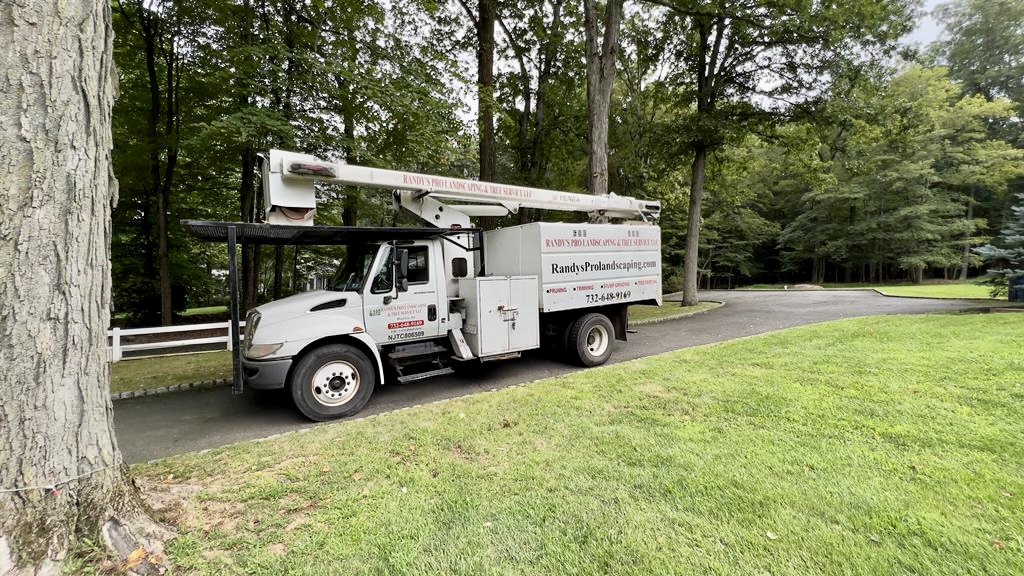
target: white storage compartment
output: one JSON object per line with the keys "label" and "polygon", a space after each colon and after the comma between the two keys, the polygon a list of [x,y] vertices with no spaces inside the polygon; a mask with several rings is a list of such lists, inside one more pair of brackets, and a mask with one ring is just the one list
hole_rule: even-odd
{"label": "white storage compartment", "polygon": [[535,275],[539,277],[538,295],[544,312],[586,308],[614,304],[653,301],[661,304],[661,236],[659,227],[646,225],[605,224],[533,223],[485,232],[485,269],[488,274],[516,276],[521,275]]}
{"label": "white storage compartment", "polygon": [[465,278],[459,280],[459,294],[465,301],[465,315],[463,333],[474,355],[482,358],[537,348],[539,344],[539,319],[538,278],[534,276],[522,276],[510,277],[491,277]]}

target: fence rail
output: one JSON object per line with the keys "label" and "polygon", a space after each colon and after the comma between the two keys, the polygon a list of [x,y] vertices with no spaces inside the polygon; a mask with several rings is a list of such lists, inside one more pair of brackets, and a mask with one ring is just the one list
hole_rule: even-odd
{"label": "fence rail", "polygon": [[[147,328],[133,328],[129,329],[113,328],[108,330],[109,346],[109,357],[111,362],[117,362],[125,358],[126,353],[131,354],[131,358],[153,357],[177,354],[176,349],[217,344],[224,344],[226,350],[232,350],[232,340],[230,330],[230,322],[211,323]],[[190,332],[207,332],[214,330],[225,330],[225,336],[207,336],[169,341],[162,341],[158,340],[128,344],[121,341],[125,337],[134,338],[157,335]],[[149,351],[161,351],[164,353],[140,354],[135,353]],[[239,341],[244,340],[244,333],[239,333]],[[239,327],[244,328],[245,322],[241,320]]]}

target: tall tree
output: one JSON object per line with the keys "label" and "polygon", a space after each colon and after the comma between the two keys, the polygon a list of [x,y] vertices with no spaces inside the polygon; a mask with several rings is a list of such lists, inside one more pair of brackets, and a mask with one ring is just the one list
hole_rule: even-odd
{"label": "tall tree", "polygon": [[588,120],[588,163],[587,186],[590,193],[599,195],[608,193],[608,128],[612,89],[614,84],[616,68],[616,59],[619,49],[624,0],[607,0],[600,14],[595,0],[584,0],[584,19],[586,51]]}
{"label": "tall tree", "polygon": [[0,112],[0,271],[0,366],[0,442],[4,456],[0,461],[0,573],[15,573],[19,566],[29,573],[60,574],[59,563],[80,534],[97,534],[124,558],[139,546],[159,553],[159,539],[167,534],[147,517],[117,446],[113,429],[106,344],[110,298],[110,215],[117,188],[111,168],[111,111],[115,84],[112,74],[112,37],[110,5],[104,0],[74,0],[59,4],[42,0],[0,3],[0,38],[6,54],[0,72],[0,93],[5,97]]}
{"label": "tall tree", "polygon": [[814,3],[801,0],[783,0],[775,2],[751,2],[747,0],[647,0],[670,10],[679,35],[686,41],[681,54],[684,67],[677,76],[682,94],[695,110],[692,119],[679,129],[684,144],[692,153],[688,226],[684,270],[684,305],[694,305],[698,302],[697,288],[702,199],[708,153],[724,144],[728,135],[747,132],[753,122],[773,121],[790,113],[802,102],[816,97],[828,88],[829,79],[839,77],[853,55],[874,57],[873,49],[890,47],[910,26],[913,2],[906,0],[881,3],[876,0],[853,0],[843,3]]}
{"label": "tall tree", "polygon": [[934,14],[945,29],[946,37],[936,45],[940,57],[949,68],[952,77],[962,82],[967,93],[984,95],[989,101],[1002,96],[1015,102],[1020,112],[1024,112],[1024,0],[955,0],[940,5]]}
{"label": "tall tree", "polygon": [[[563,0],[531,0],[526,2],[507,2],[501,5],[499,24],[503,33],[505,52],[516,64],[516,69],[503,77],[496,100],[503,103],[503,117],[509,120],[499,124],[501,135],[505,137],[513,171],[502,179],[543,187],[559,187],[550,177],[560,178],[563,174],[554,174],[548,169],[550,155],[560,145],[558,131],[574,132],[572,126],[563,126],[557,120],[564,109],[577,105],[573,98],[561,98],[559,91],[568,85],[570,95],[578,80],[571,69],[573,56],[579,53],[579,37],[572,34],[577,30],[580,14]],[[519,213],[521,223],[530,220],[532,210],[523,208]],[[579,181],[579,174],[574,170],[567,175],[574,186]],[[575,132],[571,140],[573,150],[577,139]]]}
{"label": "tall tree", "polygon": [[495,30],[498,0],[478,0],[476,11],[464,0],[459,1],[473,25],[477,39],[476,53],[477,61],[477,99],[478,115],[477,120],[479,139],[479,179],[483,181],[494,181],[496,177],[496,152],[494,118],[494,74]]}
{"label": "tall tree", "polygon": [[166,0],[147,2],[140,0],[117,0],[114,4],[123,24],[119,29],[130,35],[129,44],[143,54],[148,101],[144,114],[146,121],[143,155],[148,159],[148,180],[144,196],[147,200],[146,216],[155,215],[156,225],[156,248],[155,260],[157,270],[161,325],[173,324],[172,275],[170,252],[170,218],[172,193],[181,139],[180,90],[181,59],[178,50],[179,37],[175,13],[177,8]]}
{"label": "tall tree", "polygon": [[[763,185],[781,191],[781,182],[796,182],[802,189],[779,200],[799,207],[799,211],[787,224],[780,238],[784,261],[795,267],[807,260],[812,260],[812,282],[822,282],[829,263],[845,268],[847,279],[854,268],[865,268],[863,280],[872,281],[901,274],[913,281],[921,281],[928,269],[938,270],[943,277],[953,276],[953,270],[975,264],[976,256],[964,262],[964,252],[985,239],[977,233],[986,223],[973,210],[982,198],[1004,194],[1021,155],[1005,142],[986,137],[986,124],[1011,113],[1007,100],[988,101],[980,96],[963,96],[958,84],[949,80],[945,69],[913,66],[895,77],[860,81],[850,90],[837,91],[819,118],[840,115],[832,129],[791,126],[783,129],[792,152],[769,170]],[[796,146],[801,133],[815,135],[814,139],[803,138],[803,147]],[[785,179],[770,175],[781,172]]]}
{"label": "tall tree", "polygon": [[[1024,125],[1019,121],[1024,109],[1024,0],[954,0],[941,4],[935,11],[935,16],[944,29],[944,35],[931,48],[938,61],[949,68],[950,76],[960,82],[964,94],[982,97],[993,104],[1008,98],[1017,114],[998,114],[985,121],[984,130],[990,135],[1024,148]],[[1018,180],[1009,186],[1010,193],[992,194],[992,187],[963,186],[968,203],[967,220],[979,218],[979,233],[992,232],[984,225],[989,222],[997,231],[1007,211],[1006,202],[1017,192],[1024,190],[1024,181]],[[966,278],[971,266],[978,263],[978,258],[970,249],[982,237],[980,233],[966,238],[962,251],[961,278]],[[979,166],[975,174],[990,179],[997,173]],[[978,141],[977,146],[990,148],[999,146],[998,141]]]}

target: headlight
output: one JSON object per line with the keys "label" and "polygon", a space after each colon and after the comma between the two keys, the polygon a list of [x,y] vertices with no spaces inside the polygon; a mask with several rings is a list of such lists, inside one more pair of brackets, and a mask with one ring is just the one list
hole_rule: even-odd
{"label": "headlight", "polygon": [[261,318],[261,314],[254,309],[248,312],[245,323],[244,332],[244,345],[247,351],[252,344],[254,335],[255,335],[257,327]]}
{"label": "headlight", "polygon": [[284,343],[278,343],[274,344],[264,344],[249,346],[246,351],[246,357],[255,359],[262,358],[271,355],[282,347]]}

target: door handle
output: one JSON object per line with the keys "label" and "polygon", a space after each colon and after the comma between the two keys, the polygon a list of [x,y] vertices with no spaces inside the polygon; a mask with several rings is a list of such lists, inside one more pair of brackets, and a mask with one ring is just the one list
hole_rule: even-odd
{"label": "door handle", "polygon": [[435,321],[437,318],[437,310],[436,305],[430,304],[432,305],[428,305],[427,311],[428,315],[428,321]]}

